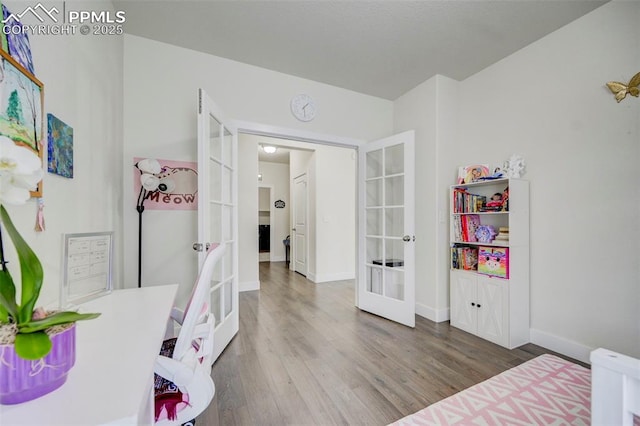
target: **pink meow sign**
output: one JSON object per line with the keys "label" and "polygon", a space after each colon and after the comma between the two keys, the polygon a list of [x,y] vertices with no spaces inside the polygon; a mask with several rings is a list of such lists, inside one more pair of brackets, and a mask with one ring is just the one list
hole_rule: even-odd
{"label": "pink meow sign", "polygon": [[[170,193],[163,193],[159,191],[151,191],[146,194],[144,205],[144,209],[155,210],[197,210],[198,198],[197,162],[192,162],[157,159],[161,166],[161,171],[154,175],[161,180],[167,180],[171,182],[173,189]],[[140,192],[141,186],[140,178],[141,172],[135,166],[138,162],[144,159],[140,157],[134,157],[134,171],[133,175],[134,183],[134,195],[136,198]]]}

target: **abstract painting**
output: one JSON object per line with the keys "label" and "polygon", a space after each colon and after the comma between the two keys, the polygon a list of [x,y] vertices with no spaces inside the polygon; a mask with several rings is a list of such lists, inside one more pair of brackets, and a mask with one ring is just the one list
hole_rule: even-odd
{"label": "abstract painting", "polygon": [[[0,134],[12,139],[16,144],[28,147],[43,159],[43,84],[31,74],[24,72],[24,68],[5,52],[0,49]],[[42,181],[36,191],[32,192],[32,196],[42,197]]]}
{"label": "abstract painting", "polygon": [[69,126],[52,114],[47,114],[48,144],[47,148],[48,156],[48,172],[53,173],[68,178],[73,178],[73,128]]}
{"label": "abstract painting", "polygon": [[[32,75],[35,75],[29,40],[27,35],[27,31],[16,31],[4,30],[2,36],[6,38],[6,48],[9,54]],[[2,6],[2,12],[3,20],[8,20],[4,25],[9,28],[16,27],[21,27],[24,25],[11,16],[11,13],[3,3]]]}

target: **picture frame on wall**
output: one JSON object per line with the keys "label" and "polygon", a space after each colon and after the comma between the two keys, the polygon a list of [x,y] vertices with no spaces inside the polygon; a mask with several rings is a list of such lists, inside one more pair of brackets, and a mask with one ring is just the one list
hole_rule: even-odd
{"label": "picture frame on wall", "polygon": [[28,32],[24,30],[24,26],[9,10],[5,4],[1,4],[3,21],[5,29],[1,34],[2,40],[2,49],[7,52],[31,74],[35,76],[35,73],[30,45],[28,36]]}
{"label": "picture frame on wall", "polygon": [[[45,149],[43,144],[44,130],[44,116],[43,112],[44,98],[44,85],[32,74],[6,52],[0,50],[0,134],[9,138],[18,145],[26,147],[38,155],[42,163]],[[42,180],[36,190],[31,193],[32,197],[42,197]]]}

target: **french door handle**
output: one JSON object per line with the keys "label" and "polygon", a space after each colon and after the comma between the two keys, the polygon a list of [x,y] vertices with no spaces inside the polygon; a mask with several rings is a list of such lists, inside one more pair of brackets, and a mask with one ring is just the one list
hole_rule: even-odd
{"label": "french door handle", "polygon": [[404,235],[402,239],[403,239],[404,242],[408,242],[411,241],[411,237],[408,235]]}
{"label": "french door handle", "polygon": [[201,252],[204,250],[208,250],[211,244],[209,243],[204,243],[206,244],[200,243],[194,243],[193,246],[192,245],[194,251]]}

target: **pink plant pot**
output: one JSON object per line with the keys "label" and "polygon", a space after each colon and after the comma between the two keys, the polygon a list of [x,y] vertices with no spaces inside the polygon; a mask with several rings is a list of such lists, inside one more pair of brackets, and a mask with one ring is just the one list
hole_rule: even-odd
{"label": "pink plant pot", "polygon": [[38,398],[57,389],[65,383],[68,371],[72,368],[75,362],[75,337],[76,325],[50,337],[52,342],[52,351],[46,356],[38,360],[24,360],[17,355],[13,345],[0,345],[0,404],[17,404]]}

